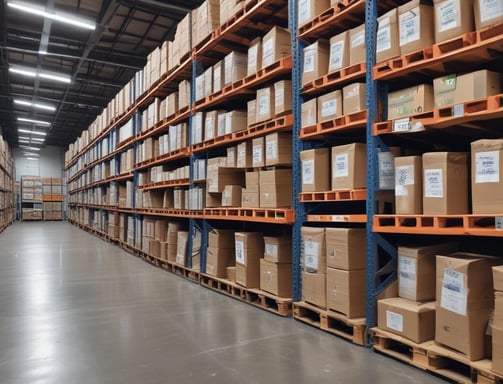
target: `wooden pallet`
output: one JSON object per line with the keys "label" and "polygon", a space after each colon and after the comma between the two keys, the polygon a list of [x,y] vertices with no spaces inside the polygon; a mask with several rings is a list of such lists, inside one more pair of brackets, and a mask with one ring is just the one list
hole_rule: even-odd
{"label": "wooden pallet", "polygon": [[350,319],[344,315],[333,311],[322,309],[308,303],[303,301],[293,303],[293,317],[298,320],[348,340],[358,345],[366,345],[367,338],[366,335],[366,321],[364,318]]}
{"label": "wooden pallet", "polygon": [[359,201],[366,200],[366,189],[356,189],[358,190],[338,191],[310,192],[304,192],[299,194],[299,202],[323,202],[346,201]]}
{"label": "wooden pallet", "polygon": [[350,83],[350,82],[365,78],[366,72],[366,63],[361,63],[346,67],[345,67],[326,75],[320,77],[312,81],[303,84],[302,92],[303,94],[312,96],[320,94],[332,88]]}
{"label": "wooden pallet", "polygon": [[300,139],[311,139],[322,138],[327,135],[331,135],[335,132],[359,131],[365,129],[367,122],[367,111],[365,110],[353,114],[340,116],[328,121],[318,123],[314,125],[301,128]]}

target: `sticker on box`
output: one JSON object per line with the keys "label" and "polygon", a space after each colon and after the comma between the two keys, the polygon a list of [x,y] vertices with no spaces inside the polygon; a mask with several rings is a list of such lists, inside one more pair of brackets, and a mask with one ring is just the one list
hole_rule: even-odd
{"label": "sticker on box", "polygon": [[408,192],[406,187],[410,185],[414,185],[414,165],[409,165],[407,166],[402,166],[396,167],[395,172],[395,196],[407,196]]}
{"label": "sticker on box", "polygon": [[398,332],[403,332],[403,316],[397,313],[387,310],[386,313],[386,324],[387,328],[392,329]]}
{"label": "sticker on box", "polygon": [[408,297],[415,297],[416,295],[417,266],[417,261],[413,258],[408,257],[404,256],[399,256],[399,288],[401,292],[401,295]]}
{"label": "sticker on box", "polygon": [[424,191],[425,197],[430,198],[444,198],[443,185],[443,173],[442,169],[428,169],[424,171]]}
{"label": "sticker on box", "polygon": [[306,160],[302,161],[302,184],[314,184],[314,160],[310,159],[312,160]]}
{"label": "sticker on box", "polygon": [[460,0],[448,0],[439,4],[437,8],[439,17],[439,32],[443,32],[458,27],[460,23],[459,24],[460,12]]}
{"label": "sticker on box", "polygon": [[[377,53],[391,49],[391,29],[389,23],[389,18],[385,18],[383,21],[379,22],[379,27],[377,35],[376,50]],[[381,25],[381,24],[385,24],[386,25],[382,26]]]}
{"label": "sticker on box", "polygon": [[499,17],[503,15],[503,2],[500,0],[479,0],[480,10],[480,18],[483,23]]}
{"label": "sticker on box", "polygon": [[315,68],[315,56],[316,52],[314,51],[309,51],[305,53],[304,58],[304,69],[303,67],[304,72],[313,72]]}
{"label": "sticker on box", "polygon": [[278,245],[276,244],[265,243],[265,254],[272,256],[276,258],[277,258],[278,254]]}
{"label": "sticker on box", "polygon": [[500,179],[499,172],[499,151],[488,151],[486,152],[479,152],[475,154],[475,184],[484,183],[499,183]]}
{"label": "sticker on box", "polygon": [[304,243],[304,262],[307,272],[318,272],[318,260],[319,248],[319,244],[320,243],[306,240]]}
{"label": "sticker on box", "polygon": [[333,71],[342,68],[344,49],[344,41],[340,41],[332,44],[330,50],[330,59],[329,70]]}
{"label": "sticker on box", "polygon": [[346,152],[345,154],[342,154],[336,155],[335,159],[333,163],[333,177],[335,178],[344,177],[348,177],[349,175],[349,156]]}
{"label": "sticker on box", "polygon": [[443,276],[441,294],[441,307],[445,309],[456,313],[463,316],[466,316],[467,308],[467,294],[464,282],[465,278],[464,274],[449,268],[445,268]]}
{"label": "sticker on box", "polygon": [[244,242],[240,240],[236,240],[235,243],[235,259],[237,263],[242,264],[244,265],[246,261],[245,260],[244,246]]}
{"label": "sticker on box", "polygon": [[400,46],[402,46],[420,39],[420,16],[419,7],[417,7],[399,16],[400,30]]}

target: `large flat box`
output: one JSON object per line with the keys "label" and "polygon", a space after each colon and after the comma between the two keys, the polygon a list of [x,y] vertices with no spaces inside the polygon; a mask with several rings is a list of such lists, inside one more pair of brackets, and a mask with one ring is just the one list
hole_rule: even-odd
{"label": "large flat box", "polygon": [[330,38],[330,51],[328,72],[329,74],[337,71],[348,66],[350,62],[350,50],[349,35],[349,31],[345,31],[341,33]]}
{"label": "large flat box", "polygon": [[300,152],[301,164],[302,192],[310,192],[325,191],[329,190],[330,184],[330,148],[319,148]]}
{"label": "large flat box", "polygon": [[496,139],[492,140],[486,139],[471,142],[471,166],[472,208],[473,214],[484,214],[501,213],[503,204],[503,179],[500,174],[503,169],[503,139]]}
{"label": "large flat box", "polygon": [[400,51],[402,56],[412,52],[419,50],[426,47],[430,47],[434,42],[434,23],[431,21],[435,18],[431,1],[419,0],[412,0],[398,8],[398,22]]}
{"label": "large flat box", "polygon": [[274,86],[267,87],[257,90],[256,108],[256,112],[255,123],[262,122],[273,118],[275,115],[274,107],[275,105]]}
{"label": "large flat box", "polygon": [[240,207],[242,198],[242,185],[226,185],[222,193],[222,207]]}
{"label": "large flat box", "polygon": [[365,144],[357,143],[350,144],[332,147],[331,151],[332,167],[331,190],[351,190],[365,188],[367,184],[367,150]]}
{"label": "large flat box", "polygon": [[224,85],[234,84],[233,83],[246,77],[247,73],[248,58],[246,53],[242,53],[234,51],[230,53],[225,57],[224,62]]}
{"label": "large flat box", "polygon": [[435,302],[421,303],[401,298],[390,298],[378,300],[378,327],[390,332],[404,337],[416,343],[421,343],[429,340],[433,340],[435,336]]}
{"label": "large flat box", "polygon": [[491,267],[497,262],[502,263],[497,259],[474,254],[455,253],[449,256],[437,256],[436,274],[437,278],[436,295],[437,302],[436,311],[436,324],[435,341],[463,353],[471,362],[485,358],[490,351],[486,338],[486,332],[489,320],[494,307],[494,297]]}
{"label": "large flat box", "polygon": [[344,87],[342,93],[343,91],[343,110],[345,115],[349,115],[355,113],[366,110],[366,83],[354,83]]}
{"label": "large flat box", "polygon": [[433,110],[434,105],[433,90],[433,86],[426,84],[422,84],[397,91],[388,93],[388,120],[394,120]]}
{"label": "large flat box", "polygon": [[270,237],[264,236],[264,259],[270,262],[275,263],[281,263],[292,264],[292,242],[291,237]]}
{"label": "large flat box", "polygon": [[436,284],[436,255],[443,254],[449,254],[456,251],[457,247],[456,243],[437,244],[416,246],[398,246],[398,295],[403,298],[421,302],[431,301],[435,300]]}
{"label": "large flat box", "polygon": [[493,1],[481,0],[474,0],[473,4],[474,6],[475,22],[475,26],[477,30],[492,26],[503,22],[503,4],[497,0]]}
{"label": "large flat box", "polygon": [[330,7],[330,0],[298,0],[298,26],[300,27],[302,26],[314,18],[322,13]]}
{"label": "large flat box", "polygon": [[265,166],[265,138],[263,137],[257,137],[259,138],[254,138],[252,141],[252,163],[253,167],[261,167]]}
{"label": "large flat box", "polygon": [[[265,138],[265,165],[267,166],[292,165],[292,134],[289,132],[278,132],[267,135]],[[291,179],[290,182],[291,185]]]}
{"label": "large flat box", "polygon": [[456,104],[496,95],[501,93],[501,73],[484,70],[477,71],[457,76],[456,87],[454,94],[454,103]]}
{"label": "large flat box", "polygon": [[400,56],[399,34],[398,21],[398,9],[394,8],[378,18],[378,26],[376,46],[376,62],[378,63],[394,57]]}
{"label": "large flat box", "polygon": [[316,98],[313,99],[306,102],[302,103],[301,110],[301,126],[306,127],[311,126],[317,124],[318,112],[318,103]]}
{"label": "large flat box", "polygon": [[474,17],[472,5],[472,0],[434,0],[435,33],[435,42],[438,43],[452,39],[474,30]]}
{"label": "large flat box", "polygon": [[276,208],[291,207],[292,203],[292,173],[291,169],[276,169],[274,170],[260,171],[260,182],[259,189],[260,195],[259,200],[260,208]]}
{"label": "large flat box", "polygon": [[321,96],[317,97],[318,105],[318,116],[317,121],[321,123],[332,120],[339,116],[343,116],[343,109],[342,94],[341,90],[336,90]]}
{"label": "large flat box", "polygon": [[349,271],[331,268],[327,268],[327,308],[344,314],[349,318],[365,317],[366,311],[366,270],[351,270]]}
{"label": "large flat box", "polygon": [[292,264],[280,264],[261,259],[260,260],[260,289],[273,294],[274,295],[287,298],[292,296]]}
{"label": "large flat box", "polygon": [[455,95],[457,79],[457,75],[448,75],[440,77],[433,79],[434,101],[434,108],[440,108],[454,104],[455,100]]}
{"label": "large flat box", "polygon": [[234,236],[235,230],[230,230],[212,229],[208,234],[208,246],[214,248],[220,248],[218,249],[229,248],[234,250]]}
{"label": "large flat box", "polygon": [[469,156],[467,153],[454,152],[433,152],[423,154],[423,214],[428,215],[449,214],[469,214],[469,172],[468,168]]}
{"label": "large flat box", "polygon": [[250,46],[248,50],[247,73],[248,76],[253,74],[257,72],[258,70],[262,68],[262,39],[263,38],[259,37],[251,41]]}
{"label": "large flat box", "polygon": [[222,278],[226,278],[226,268],[234,265],[234,259],[235,257],[233,248],[216,248],[209,246],[206,252],[207,253],[206,260],[206,273],[212,276]]}
{"label": "large flat box", "polygon": [[325,309],[327,306],[327,299],[326,295],[327,291],[326,287],[327,281],[327,277],[326,273],[314,273],[302,272],[302,300],[306,302],[314,305],[321,308]]}
{"label": "large flat box", "polygon": [[319,40],[303,49],[303,68],[302,83],[305,84],[327,74],[328,70],[330,51],[330,47],[327,41],[323,40]]}
{"label": "large flat box", "polygon": [[282,80],[274,83],[274,113],[276,117],[292,110],[292,84],[290,80]]}
{"label": "large flat box", "polygon": [[366,240],[366,233],[365,229],[353,228],[334,228],[326,227],[326,236],[327,266],[331,268],[335,268],[343,270],[348,270],[365,269],[367,260],[366,255],[366,249],[367,245]]}
{"label": "large flat box", "polygon": [[326,273],[327,265],[326,243],[325,228],[307,227],[303,226],[301,229],[301,261],[304,271],[311,273]]}
{"label": "large flat box", "polygon": [[349,31],[350,49],[350,65],[354,65],[362,63],[366,61],[366,48],[365,26],[364,24],[355,28],[354,28]]}
{"label": "large flat box", "polygon": [[290,56],[291,54],[291,37],[289,31],[280,27],[275,26],[263,37],[262,44],[262,69],[278,61],[283,57]]}
{"label": "large flat box", "polygon": [[421,156],[407,156],[403,157],[397,157],[394,159],[395,163],[395,208],[396,214],[422,214],[422,192],[423,188],[422,173],[422,160]]}

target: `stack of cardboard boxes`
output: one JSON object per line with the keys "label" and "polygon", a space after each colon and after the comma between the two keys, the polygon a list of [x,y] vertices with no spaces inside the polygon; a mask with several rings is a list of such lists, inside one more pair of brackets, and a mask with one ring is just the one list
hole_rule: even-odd
{"label": "stack of cardboard boxes", "polygon": [[492,368],[494,372],[500,375],[503,375],[503,266],[497,266],[493,268],[493,280],[495,300],[494,307],[494,316],[492,326]]}
{"label": "stack of cardboard boxes", "polygon": [[260,289],[276,296],[287,298],[292,296],[292,259],[291,255],[292,249],[291,237],[272,237],[264,236],[264,252],[263,259],[260,259]]}

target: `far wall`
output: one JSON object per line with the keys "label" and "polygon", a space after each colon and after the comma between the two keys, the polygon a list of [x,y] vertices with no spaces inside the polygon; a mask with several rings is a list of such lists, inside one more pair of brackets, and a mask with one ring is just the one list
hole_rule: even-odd
{"label": "far wall", "polygon": [[13,152],[16,180],[20,181],[21,176],[36,176],[45,177],[64,178],[64,157],[65,149],[60,147],[52,146],[46,146],[39,151],[40,156],[38,161],[27,160],[19,148],[15,148]]}

